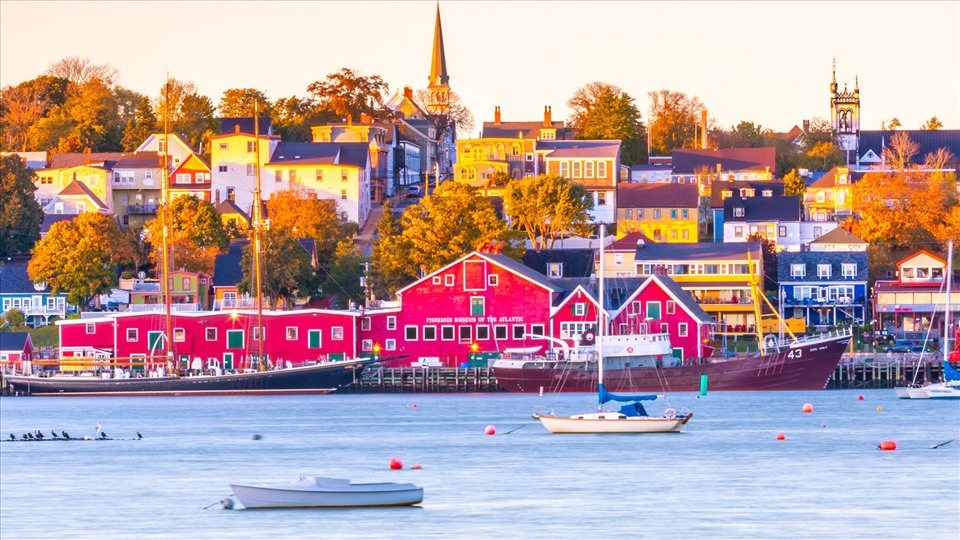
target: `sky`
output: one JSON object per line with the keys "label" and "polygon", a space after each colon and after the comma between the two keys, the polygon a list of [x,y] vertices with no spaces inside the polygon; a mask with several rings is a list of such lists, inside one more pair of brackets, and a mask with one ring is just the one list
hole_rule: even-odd
{"label": "sky", "polygon": [[[829,118],[829,85],[835,60],[837,83],[851,89],[859,79],[862,129],[876,129],[895,116],[905,129],[916,129],[935,115],[947,129],[960,129],[960,2],[873,1],[713,2],[627,2],[545,1],[527,2],[441,1],[440,6],[450,87],[474,116],[477,132],[484,121],[493,121],[494,106],[500,106],[503,121],[542,120],[544,106],[551,105],[554,120],[569,118],[568,100],[579,87],[596,80],[616,85],[633,97],[644,121],[648,117],[649,93],[664,89],[699,98],[708,110],[712,124],[727,128],[745,120],[776,131],[786,131],[806,119]],[[193,83],[216,104],[226,89],[253,87],[273,98],[307,95],[306,87],[343,67],[382,77],[393,93],[405,87],[426,88],[437,3],[430,1],[284,2],[280,1],[148,2],[39,2],[0,0],[0,87],[36,78],[58,60],[73,55],[118,68],[120,85],[155,98],[167,76]]]}

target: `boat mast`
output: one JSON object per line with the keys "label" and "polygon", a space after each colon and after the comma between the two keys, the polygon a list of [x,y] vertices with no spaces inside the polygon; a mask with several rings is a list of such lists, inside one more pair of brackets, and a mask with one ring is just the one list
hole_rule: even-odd
{"label": "boat mast", "polygon": [[[950,349],[949,345],[952,332],[950,327],[951,315],[951,287],[953,274],[952,270],[953,250],[953,241],[948,241],[948,254],[946,272],[946,297],[945,306],[944,329],[943,347],[944,355],[944,363],[949,362]],[[946,371],[944,368],[944,378],[946,381]]]}
{"label": "boat mast", "polygon": [[605,226],[600,223],[600,246],[599,251],[600,255],[599,270],[598,318],[598,329],[596,337],[597,349],[598,377],[598,391],[601,397],[598,407],[598,412],[602,411],[603,404],[602,397],[605,391],[603,387],[604,364],[603,347],[603,337],[605,333],[604,286],[604,246]]}
{"label": "boat mast", "polygon": [[169,76],[167,76],[164,92],[164,125],[163,140],[162,167],[161,201],[160,210],[162,229],[162,246],[161,287],[165,311],[165,322],[163,338],[166,342],[166,352],[168,367],[172,369],[173,365],[173,355],[171,337],[171,306],[169,276],[168,272],[169,258],[169,224],[167,219],[169,199],[169,145],[168,141],[169,125],[169,89],[170,85]]}
{"label": "boat mast", "polygon": [[258,369],[263,370],[265,366],[263,355],[263,344],[264,340],[262,320],[262,280],[260,259],[261,247],[261,228],[262,224],[261,205],[261,186],[259,124],[259,118],[258,103],[254,102],[255,161],[256,177],[256,187],[254,193],[253,224],[253,243],[255,274],[255,283],[257,314],[257,327],[256,331],[258,356],[257,355]]}

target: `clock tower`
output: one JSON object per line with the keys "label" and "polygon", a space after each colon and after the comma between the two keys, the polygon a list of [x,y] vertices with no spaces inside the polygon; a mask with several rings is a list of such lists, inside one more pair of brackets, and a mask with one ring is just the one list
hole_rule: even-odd
{"label": "clock tower", "polygon": [[856,162],[859,135],[860,131],[860,99],[858,79],[855,79],[855,87],[851,93],[844,84],[843,91],[839,91],[836,76],[836,63],[834,59],[832,80],[830,84],[831,99],[830,104],[830,115],[832,130],[837,137],[841,150],[845,152],[847,164]]}

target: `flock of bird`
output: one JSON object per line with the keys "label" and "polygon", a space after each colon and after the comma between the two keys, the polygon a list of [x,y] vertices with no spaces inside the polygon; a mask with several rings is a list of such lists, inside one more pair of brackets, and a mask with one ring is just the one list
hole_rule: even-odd
{"label": "flock of bird", "polygon": [[[100,429],[99,423],[96,436],[71,437],[66,431],[62,431],[58,434],[57,430],[51,430],[51,435],[49,438],[39,429],[34,432],[25,432],[18,438],[16,434],[12,433],[9,434],[9,440],[14,441],[20,440],[25,441],[56,440],[62,440],[66,441],[73,440],[110,440],[106,433]],[[136,434],[136,439],[143,439],[142,434],[138,431]]]}

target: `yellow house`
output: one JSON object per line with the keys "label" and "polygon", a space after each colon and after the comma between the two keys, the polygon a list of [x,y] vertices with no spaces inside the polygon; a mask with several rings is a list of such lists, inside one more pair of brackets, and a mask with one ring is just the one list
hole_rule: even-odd
{"label": "yellow house", "polygon": [[107,153],[69,153],[52,155],[50,166],[36,171],[37,179],[37,189],[35,196],[42,206],[47,206],[64,189],[75,181],[83,184],[112,211],[113,197],[113,165],[125,157],[134,154],[115,152]]}
{"label": "yellow house", "polygon": [[658,184],[622,183],[617,186],[617,236],[621,237],[631,232],[638,232],[658,242],[681,242],[690,243],[698,241],[699,219],[699,196],[697,184],[662,183]]}
{"label": "yellow house", "polygon": [[807,220],[820,222],[835,221],[837,216],[845,217],[852,215],[852,192],[854,182],[862,178],[863,172],[852,171],[849,167],[837,166],[826,173],[804,190],[803,198],[804,212]]}
{"label": "yellow house", "polygon": [[733,243],[656,243],[635,231],[610,244],[604,252],[604,274],[606,278],[646,277],[656,272],[664,272],[695,298],[702,308],[718,322],[717,332],[732,335],[752,333],[756,324],[751,283],[753,279],[762,283],[763,269],[761,244],[757,242]]}

